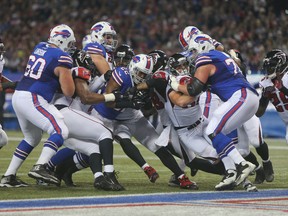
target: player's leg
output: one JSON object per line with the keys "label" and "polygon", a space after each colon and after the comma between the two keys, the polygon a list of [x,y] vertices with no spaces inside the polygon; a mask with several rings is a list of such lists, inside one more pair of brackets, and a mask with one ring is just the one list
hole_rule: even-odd
{"label": "player's leg", "polygon": [[236,184],[240,184],[256,167],[251,163],[246,161],[235,147],[233,143],[232,139],[225,135],[229,133],[234,130],[241,125],[246,121],[253,116],[257,109],[257,106],[249,101],[257,100],[257,96],[248,90],[243,89],[238,91],[226,102],[222,104],[219,108],[215,110],[209,123],[206,130],[206,133],[210,138],[214,147],[221,158],[226,155],[230,157],[238,167],[239,174],[237,178]]}
{"label": "player's leg", "polygon": [[126,125],[128,124],[133,128],[137,127],[137,125],[135,125],[135,122],[122,122],[118,121],[114,123],[114,132],[116,140],[117,141],[118,141],[122,148],[125,154],[139,166],[145,173],[148,177],[150,181],[150,182],[155,183],[155,182],[159,176],[159,175],[153,167],[148,164],[142,155],[139,150],[132,141],[131,139],[131,135],[129,127]]}
{"label": "player's leg", "polygon": [[[255,147],[256,151],[261,158],[263,166],[262,170],[264,167],[265,180],[268,182],[272,182],[274,179],[274,172],[272,163],[270,159],[269,153],[269,149],[267,143],[264,141],[262,132],[262,128],[261,123],[259,118],[254,115],[251,119],[246,122],[245,122],[243,126],[245,130],[250,141],[250,144]],[[261,183],[261,180],[257,182]],[[257,168],[256,170],[256,175],[257,173]]]}
{"label": "player's leg", "polygon": [[185,176],[184,172],[179,166],[177,162],[171,153],[163,146],[157,146],[155,143],[156,141],[159,136],[155,130],[155,129],[148,120],[143,117],[139,119],[138,118],[137,124],[139,124],[139,129],[134,131],[134,133],[131,132],[137,141],[143,145],[148,149],[155,154],[156,154],[163,164],[175,174],[180,182],[180,187],[186,189],[198,189],[198,187],[195,182],[191,182],[187,176]]}
{"label": "player's leg", "polygon": [[[34,147],[38,145],[42,137],[42,130],[27,120],[26,114],[31,112],[33,115],[33,107],[34,107],[33,103],[29,102],[29,96],[27,102],[21,100],[27,98],[27,94],[23,96],[21,92],[16,91],[12,98],[13,107],[17,116],[20,127],[23,134],[24,138],[18,145],[15,150],[7,170],[1,180],[1,186],[10,187],[17,187],[26,186],[28,185],[20,180],[17,180],[16,175],[17,171],[28,156],[30,154]],[[36,113],[36,117],[38,117]]]}
{"label": "player's leg", "polygon": [[[100,152],[99,145],[89,142],[72,138],[70,138],[66,140],[64,144],[68,147],[75,150],[77,152],[76,155],[77,161],[81,163],[81,167],[85,167],[89,166],[93,174],[94,178],[94,187],[98,189],[108,190],[115,191],[124,190],[124,188],[119,187],[119,185],[114,183],[109,179],[104,177],[103,173],[102,172],[102,158]],[[70,160],[66,162],[71,165],[69,169],[63,174],[70,175],[71,173],[71,176],[67,176],[65,177],[72,178],[72,174],[80,170],[75,162],[73,157],[73,160],[69,159]],[[87,162],[87,157],[88,155],[88,160]],[[86,154],[87,156],[85,157]]]}
{"label": "player's leg", "polygon": [[45,131],[50,135],[48,139],[44,142],[44,145],[42,151],[38,160],[28,174],[29,177],[41,180],[48,183],[54,184],[58,184],[60,183],[57,177],[55,177],[53,172],[48,168],[47,164],[52,157],[57,152],[59,147],[61,147],[64,141],[68,136],[68,129],[64,121],[64,117],[63,116],[56,107],[48,103],[42,97],[34,96],[32,102],[33,104],[37,104],[39,106],[35,106],[33,115],[28,115],[29,119],[34,118],[38,117],[37,120],[33,120],[33,124]]}

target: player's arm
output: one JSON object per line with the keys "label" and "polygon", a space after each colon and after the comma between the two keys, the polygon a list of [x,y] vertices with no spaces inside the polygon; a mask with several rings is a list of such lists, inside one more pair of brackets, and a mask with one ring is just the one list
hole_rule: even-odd
{"label": "player's arm", "polygon": [[76,94],[80,99],[83,104],[96,104],[102,102],[108,102],[113,101],[117,99],[117,95],[115,96],[116,95],[112,93],[108,94],[100,94],[93,92],[90,91],[87,82],[87,80],[80,78],[75,78],[74,80],[76,88]]}
{"label": "player's arm", "polygon": [[192,83],[183,85],[177,84],[176,81],[172,81],[171,84],[171,86],[174,90],[179,91],[186,95],[195,96],[199,95],[205,88],[205,84],[210,76],[214,74],[216,70],[216,68],[214,65],[210,64],[206,65],[204,65],[200,67],[198,67],[193,78]]}
{"label": "player's arm", "polygon": [[91,58],[98,70],[101,74],[105,74],[106,72],[110,70],[110,67],[108,63],[104,57],[102,55],[98,54],[92,54],[90,53]]}
{"label": "player's arm", "polygon": [[72,76],[71,69],[70,69],[63,67],[59,66],[55,68],[54,73],[55,75],[59,77],[59,81],[61,86],[61,89],[64,95],[70,97],[72,97],[73,96],[75,91],[75,87]]}
{"label": "player's arm", "polygon": [[174,91],[172,90],[168,95],[171,102],[176,105],[180,107],[186,107],[193,102],[194,102],[194,97],[189,96],[187,95],[182,94],[184,93]]}
{"label": "player's arm", "polygon": [[275,90],[274,86],[268,86],[270,87],[263,88],[261,97],[259,101],[259,105],[258,110],[257,110],[255,115],[258,117],[261,117],[265,112],[268,106],[269,102],[269,97],[274,90]]}

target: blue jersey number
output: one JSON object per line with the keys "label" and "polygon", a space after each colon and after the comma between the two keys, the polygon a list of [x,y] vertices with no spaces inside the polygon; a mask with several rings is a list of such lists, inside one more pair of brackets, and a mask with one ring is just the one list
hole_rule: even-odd
{"label": "blue jersey number", "polygon": [[34,79],[39,79],[41,76],[45,66],[46,62],[46,60],[42,58],[37,58],[33,55],[30,55],[28,63],[25,71],[24,76],[28,76]]}

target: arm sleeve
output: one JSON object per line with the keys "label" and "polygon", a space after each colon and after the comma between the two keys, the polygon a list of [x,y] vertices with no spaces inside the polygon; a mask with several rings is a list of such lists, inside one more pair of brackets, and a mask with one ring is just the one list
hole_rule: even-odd
{"label": "arm sleeve", "polygon": [[200,94],[204,88],[205,86],[205,84],[200,81],[200,80],[194,77],[192,83],[187,85],[187,90],[190,96],[196,96]]}

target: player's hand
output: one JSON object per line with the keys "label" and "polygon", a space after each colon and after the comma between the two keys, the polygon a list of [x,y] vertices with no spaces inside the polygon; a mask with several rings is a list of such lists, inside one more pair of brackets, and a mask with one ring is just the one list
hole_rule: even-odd
{"label": "player's hand", "polygon": [[75,67],[71,69],[73,79],[74,78],[79,78],[89,82],[91,79],[91,72],[87,69],[83,67]]}
{"label": "player's hand", "polygon": [[262,92],[263,97],[269,98],[274,91],[275,91],[275,87],[273,86],[269,86],[263,89],[263,94]]}
{"label": "player's hand", "polygon": [[122,101],[123,100],[127,100],[128,99],[126,95],[123,95],[120,91],[116,90],[111,93],[114,94],[115,98],[115,102]]}
{"label": "player's hand", "polygon": [[179,84],[176,77],[172,75],[170,75],[168,80],[168,84],[170,85],[173,90],[178,91]]}
{"label": "player's hand", "polygon": [[138,110],[142,108],[145,104],[146,103],[140,100],[135,100],[133,101],[132,102],[133,106],[131,108],[137,109]]}
{"label": "player's hand", "polygon": [[126,92],[128,96],[128,98],[132,99],[136,94],[137,90],[137,87],[136,86],[132,86],[134,87],[130,87],[129,90],[128,88]]}

